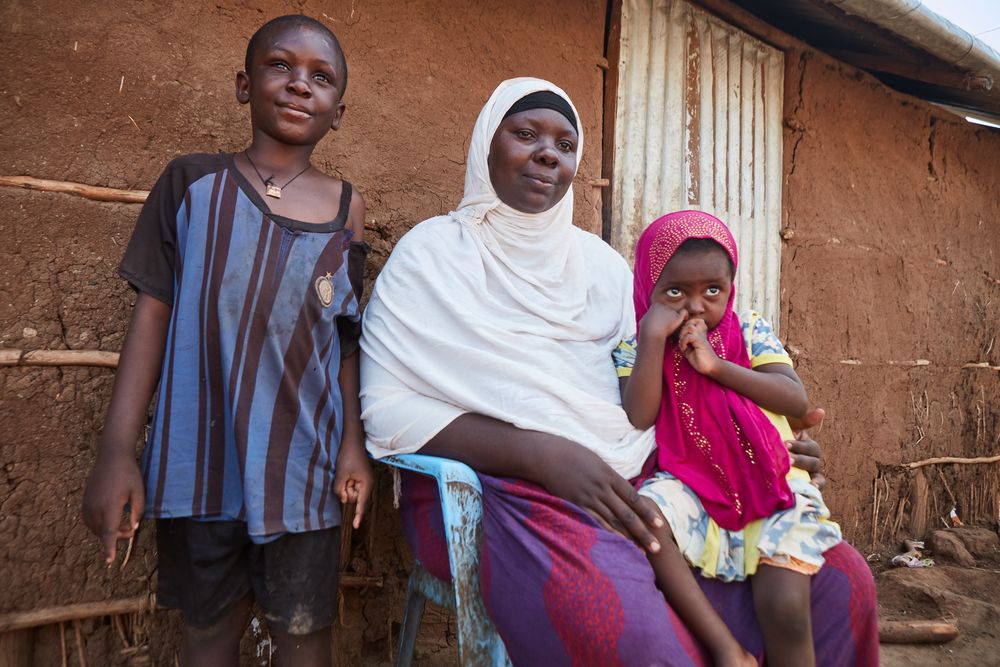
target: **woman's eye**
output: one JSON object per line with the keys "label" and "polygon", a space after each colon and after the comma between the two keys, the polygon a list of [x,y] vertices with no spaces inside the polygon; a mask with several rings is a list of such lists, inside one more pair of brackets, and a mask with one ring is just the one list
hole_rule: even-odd
{"label": "woman's eye", "polygon": [[558,144],[560,150],[566,152],[575,152],[575,146],[570,142],[565,141]]}
{"label": "woman's eye", "polygon": [[523,139],[528,139],[532,138],[533,134],[528,130],[523,129],[516,132],[517,136]]}
{"label": "woman's eye", "polygon": [[720,288],[713,286],[714,287],[710,287],[706,290],[706,294],[709,296],[718,296],[721,292]]}

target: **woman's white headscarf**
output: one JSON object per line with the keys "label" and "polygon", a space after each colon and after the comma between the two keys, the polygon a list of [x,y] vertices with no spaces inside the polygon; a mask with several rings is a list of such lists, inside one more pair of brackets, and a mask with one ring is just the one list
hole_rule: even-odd
{"label": "woman's white headscarf", "polygon": [[[655,445],[651,433],[633,429],[622,409],[611,352],[634,328],[630,272],[624,260],[600,239],[573,226],[573,188],[553,208],[538,214],[521,213],[500,201],[490,180],[487,162],[491,141],[507,110],[524,95],[549,90],[570,101],[561,89],[541,79],[517,78],[501,83],[483,108],[474,127],[466,168],[465,193],[457,211],[419,223],[398,243],[377,280],[364,316],[362,341],[362,405],[369,450],[376,457],[415,451],[461,414],[470,412],[490,416],[523,428],[563,436],[593,450],[625,478],[636,475]],[[583,147],[582,125],[577,114],[578,133],[577,168]]]}

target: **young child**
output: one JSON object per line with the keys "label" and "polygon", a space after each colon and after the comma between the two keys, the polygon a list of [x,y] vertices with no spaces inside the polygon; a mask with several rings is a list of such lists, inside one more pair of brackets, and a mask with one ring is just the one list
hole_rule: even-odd
{"label": "young child", "polygon": [[[302,16],[283,16],[264,24],[248,42],[244,71],[236,73],[236,100],[250,106],[252,140],[239,154],[193,154],[171,161],[149,195],[118,271],[139,292],[123,348],[98,454],[85,491],[83,514],[87,526],[99,536],[107,563],[115,559],[116,540],[133,536],[141,515],[157,519],[158,603],[182,609],[184,621],[183,665],[234,665],[253,599],[260,603],[284,664],[330,665],[330,628],[337,606],[341,502],[357,502],[354,526],[360,525],[373,484],[360,417],[357,343],[360,333],[359,302],[366,246],[362,242],[364,202],[350,184],[317,171],[309,160],[318,142],[341,123],[348,69],[337,38],[321,22]],[[139,471],[134,450],[156,387],[158,396]]]}
{"label": "young child", "polygon": [[[753,312],[739,317],[732,311],[737,253],[734,237],[720,220],[699,211],[680,211],[655,220],[638,240],[634,273],[634,298],[638,330],[634,364],[623,389],[623,406],[636,428],[656,427],[659,470],[639,491],[656,502],[668,524],[654,532],[663,548],[650,558],[659,586],[674,609],[720,665],[757,664],[756,659],[741,646],[702,593],[689,568],[698,567],[705,576],[731,581],[751,577],[755,607],[764,640],[768,666],[814,665],[810,612],[810,577],[823,565],[822,553],[842,539],[839,530],[806,472],[790,467],[785,441],[793,437],[784,415],[802,417],[808,410],[808,399],[786,353],[768,324]],[[628,376],[628,350],[634,343],[624,342],[615,356],[620,375]]]}

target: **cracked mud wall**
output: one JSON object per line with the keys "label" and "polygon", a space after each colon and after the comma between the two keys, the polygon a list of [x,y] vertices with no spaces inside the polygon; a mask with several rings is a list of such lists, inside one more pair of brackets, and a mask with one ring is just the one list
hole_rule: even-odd
{"label": "cracked mud wall", "polygon": [[[350,180],[366,194],[366,235],[373,248],[367,271],[369,286],[399,236],[420,220],[453,209],[461,197],[466,146],[477,112],[499,80],[520,74],[547,77],[566,89],[579,109],[586,134],[585,156],[576,183],[576,224],[599,232],[600,190],[588,184],[601,176],[602,70],[605,2],[584,0],[569,13],[558,0],[520,0],[502,3],[359,1],[170,3],[117,3],[11,0],[0,7],[0,114],[5,120],[0,140],[0,173],[147,190],[170,158],[193,151],[242,150],[249,137],[248,112],[233,100],[234,73],[242,64],[246,40],[262,22],[281,13],[302,12],[321,19],[338,34],[349,60],[350,76],[343,126],[320,145],[314,160],[320,168]],[[145,526],[125,570],[100,565],[96,541],[79,522],[79,503],[114,376],[107,368],[0,368],[0,555],[6,580],[0,590],[0,613],[144,594],[149,588],[155,565],[151,526]],[[114,272],[140,208],[134,205],[99,203],[64,195],[0,188],[0,348],[119,350],[133,296]],[[335,642],[341,665],[386,662],[398,627],[409,558],[391,502],[391,483],[383,474],[373,519],[354,539],[353,571],[384,578],[384,589],[344,589],[344,612]],[[175,664],[177,618],[159,611],[126,638],[141,644],[148,636],[155,664]],[[91,664],[126,663],[120,638],[105,619],[83,623],[83,637]],[[453,655],[454,639],[446,615],[429,614],[418,656]],[[36,664],[60,664],[59,628],[52,626],[35,631]]]}
{"label": "cracked mud wall", "polygon": [[[970,363],[1000,364],[1000,130],[976,126],[920,100],[895,93],[871,77],[812,50],[786,53],[784,202],[782,264],[782,331],[814,402],[828,409],[828,419],[820,433],[830,483],[824,492],[834,516],[859,548],[901,537],[911,522],[912,505],[902,502],[914,473],[892,472],[891,465],[939,456],[977,457],[1000,451],[1000,374],[996,369],[962,368]],[[948,466],[941,469],[964,519],[996,520],[997,466]],[[936,466],[924,469],[930,484],[929,525],[939,527],[951,504]],[[886,509],[881,489],[882,510],[873,521],[874,479],[881,474],[880,486],[891,482],[894,505]]]}

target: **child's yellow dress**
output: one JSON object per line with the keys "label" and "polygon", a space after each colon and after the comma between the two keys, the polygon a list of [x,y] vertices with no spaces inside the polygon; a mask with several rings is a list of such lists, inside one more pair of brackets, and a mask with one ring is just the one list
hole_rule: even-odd
{"label": "child's yellow dress", "polygon": [[[761,563],[795,570],[807,574],[815,574],[824,563],[822,554],[842,540],[839,525],[829,519],[830,514],[817,487],[811,484],[809,473],[792,466],[786,478],[796,500],[795,506],[750,523],[737,532],[721,529],[704,509],[698,495],[669,472],[658,472],[643,484],[639,492],[653,499],[668,520],[678,546],[690,564],[699,569],[703,575],[727,581],[740,581],[754,574]],[[752,311],[745,311],[739,317],[752,368],[771,363],[793,364],[768,322]],[[613,356],[619,377],[629,377],[635,361],[635,338],[621,343]],[[792,440],[794,435],[785,417],[761,409],[778,430],[783,440]]]}

